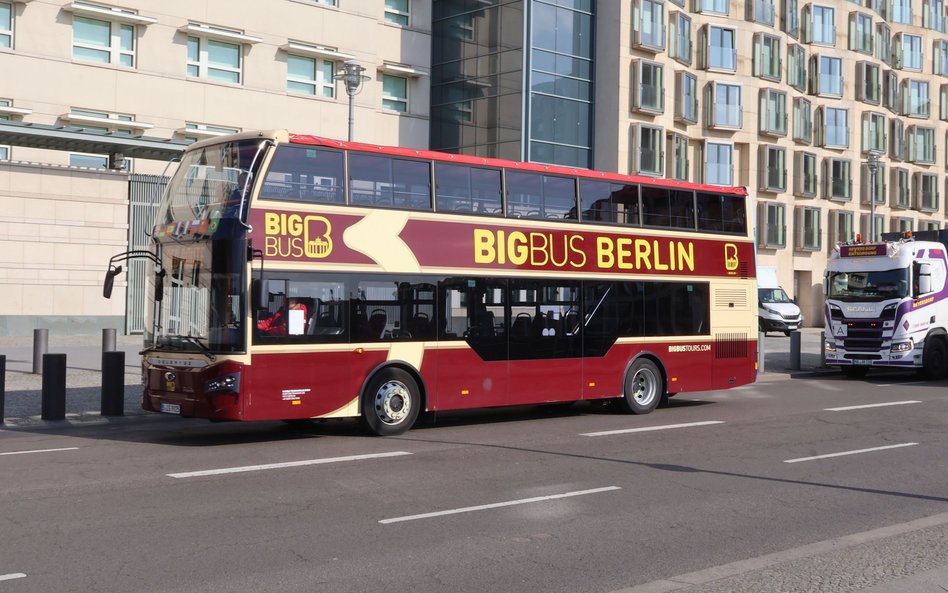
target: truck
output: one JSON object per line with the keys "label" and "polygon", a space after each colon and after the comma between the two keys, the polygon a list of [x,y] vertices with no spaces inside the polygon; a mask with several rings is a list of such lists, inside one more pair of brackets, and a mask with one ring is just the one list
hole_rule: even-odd
{"label": "truck", "polygon": [[824,278],[825,358],[826,366],[837,367],[849,378],[862,378],[871,368],[914,369],[927,379],[940,379],[948,375],[948,290],[946,284],[948,267],[948,230],[912,232],[884,233],[881,241],[863,243],[858,236],[855,242],[838,244],[828,260]]}
{"label": "truck", "polygon": [[758,266],[757,270],[758,292],[758,313],[759,331],[764,333],[771,332],[782,332],[787,335],[801,327],[803,322],[803,316],[799,307],[777,283],[776,267]]}

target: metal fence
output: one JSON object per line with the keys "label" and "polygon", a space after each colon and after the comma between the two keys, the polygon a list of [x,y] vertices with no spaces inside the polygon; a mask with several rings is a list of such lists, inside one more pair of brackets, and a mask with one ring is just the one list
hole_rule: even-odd
{"label": "metal fence", "polygon": [[[148,249],[162,194],[170,178],[154,175],[131,174],[129,185],[129,223],[128,250]],[[127,262],[127,275],[128,281],[126,311],[126,334],[141,333],[145,330],[145,308],[147,301],[147,288],[150,284],[145,277],[149,262],[143,259],[132,259]]]}

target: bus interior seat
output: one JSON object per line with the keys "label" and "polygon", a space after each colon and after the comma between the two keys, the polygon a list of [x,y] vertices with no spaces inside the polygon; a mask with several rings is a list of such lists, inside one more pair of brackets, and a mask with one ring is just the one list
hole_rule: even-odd
{"label": "bus interior seat", "polygon": [[511,327],[511,336],[521,338],[531,336],[532,322],[530,314],[523,312],[522,313],[518,313]]}
{"label": "bus interior seat", "polygon": [[428,339],[434,339],[434,333],[432,325],[428,315],[422,312],[417,312],[409,319],[408,330],[415,338]]}
{"label": "bus interior seat", "polygon": [[381,338],[385,329],[387,322],[387,313],[382,309],[374,309],[368,319],[368,337],[372,339],[377,339]]}

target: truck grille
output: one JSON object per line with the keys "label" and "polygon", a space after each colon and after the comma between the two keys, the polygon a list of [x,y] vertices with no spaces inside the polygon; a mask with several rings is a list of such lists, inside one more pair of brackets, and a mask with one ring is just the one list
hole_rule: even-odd
{"label": "truck grille", "polygon": [[848,335],[844,340],[844,347],[848,350],[877,350],[882,347],[883,339],[883,325],[881,320],[846,321]]}

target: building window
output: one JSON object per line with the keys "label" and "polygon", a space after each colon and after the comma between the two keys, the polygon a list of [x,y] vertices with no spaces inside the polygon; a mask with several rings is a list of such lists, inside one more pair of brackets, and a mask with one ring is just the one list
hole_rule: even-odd
{"label": "building window", "polygon": [[836,38],[835,13],[835,8],[816,5],[811,5],[804,6],[803,26],[804,24],[804,38],[806,42],[823,45],[835,46]]}
{"label": "building window", "polygon": [[798,0],[782,0],[782,26],[784,31],[789,35],[795,39],[799,39],[800,27],[800,21],[798,5]]}
{"label": "building window", "polygon": [[886,200],[886,182],[885,165],[879,162],[875,175],[873,176],[866,163],[862,163],[860,168],[861,180],[861,203],[868,204],[874,199],[877,205],[884,205]]}
{"label": "building window", "polygon": [[408,79],[404,77],[395,76],[387,74],[383,74],[383,87],[382,92],[383,104],[383,108],[400,112],[408,112]]}
{"label": "building window", "polygon": [[330,98],[335,97],[334,65],[333,61],[287,54],[287,91]]}
{"label": "building window", "polygon": [[669,19],[669,55],[681,63],[689,65],[692,63],[692,21],[684,12],[671,12]]}
{"label": "building window", "polygon": [[841,201],[849,201],[852,197],[852,186],[851,161],[847,159],[837,158],[825,158],[823,176],[825,181],[824,196],[827,199]]}
{"label": "building window", "polygon": [[930,114],[929,83],[927,81],[913,80],[906,79],[901,82],[902,110],[902,114],[911,117],[923,118],[927,119]]}
{"label": "building window", "polygon": [[[920,221],[921,230],[931,231],[932,230],[936,231],[940,229],[940,223],[937,221]],[[948,186],[948,184],[945,185]]]}
{"label": "building window", "polygon": [[904,124],[899,118],[892,118],[890,122],[889,147],[890,151],[890,158],[897,160],[905,160],[905,145]]}
{"label": "building window", "polygon": [[892,59],[891,44],[891,28],[885,23],[876,23],[876,32],[875,57],[887,64],[891,64]]}
{"label": "building window", "polygon": [[[861,229],[867,240],[871,240],[873,239],[878,240],[884,231],[885,217],[879,213],[875,215],[874,225],[870,225],[870,214],[863,214],[861,217]],[[874,226],[874,234],[870,234],[870,226]]]}
{"label": "building window", "polygon": [[[10,146],[0,145],[0,161],[10,160]],[[11,107],[11,101],[7,100],[0,100],[0,107]],[[11,119],[7,114],[0,114],[0,121]]]}
{"label": "building window", "polygon": [[835,242],[849,242],[853,241],[855,237],[854,226],[854,217],[852,212],[841,210],[837,210],[830,213],[833,218],[833,230]]}
{"label": "building window", "polygon": [[754,46],[753,53],[753,75],[769,80],[779,82],[781,78],[782,65],[780,41],[779,37],[772,35],[759,33],[754,35],[753,42]]}
{"label": "building window", "polygon": [[793,44],[788,46],[788,66],[787,70],[788,84],[794,88],[802,92],[806,91],[807,78],[806,77],[806,53],[804,47],[800,45]]}
{"label": "building window", "polygon": [[663,154],[664,132],[661,127],[640,124],[635,126],[634,133],[635,142],[633,167],[635,171],[641,174],[656,176],[662,176],[664,155]]}
{"label": "building window", "polygon": [[668,139],[669,143],[668,153],[670,158],[669,171],[671,178],[683,181],[688,181],[689,162],[688,155],[688,138],[682,134],[674,133],[669,133]]}
{"label": "building window", "polygon": [[239,128],[190,122],[186,122],[185,127],[175,131],[186,139],[185,140],[193,142],[209,138],[238,133],[242,130]]}
{"label": "building window", "polygon": [[861,61],[856,63],[856,99],[867,104],[878,105],[881,103],[881,92],[882,88],[881,75],[881,69],[879,65],[868,61]]}
{"label": "building window", "polygon": [[897,232],[904,234],[905,233],[913,230],[914,223],[913,219],[906,217],[893,217],[891,220],[891,230]]}
{"label": "building window", "polygon": [[909,126],[906,134],[907,154],[907,159],[909,162],[925,164],[934,164],[936,159],[935,136],[935,132],[934,128],[921,127],[917,126]]}
{"label": "building window", "polygon": [[848,109],[822,106],[817,109],[816,117],[817,143],[821,146],[832,148],[848,148],[849,144]]}
{"label": "building window", "polygon": [[637,60],[633,62],[633,97],[632,106],[634,110],[655,113],[664,113],[663,66],[656,62]]}
{"label": "building window", "polygon": [[703,152],[701,162],[703,183],[725,186],[731,186],[733,182],[733,145],[706,141],[703,146]]}
{"label": "building window", "polygon": [[923,212],[936,212],[939,208],[939,192],[938,175],[930,173],[915,173],[913,183],[915,189],[913,193],[918,201],[917,209]]}
{"label": "building window", "polygon": [[786,92],[773,89],[760,90],[760,133],[775,136],[785,136],[787,133],[787,97]]}
{"label": "building window", "polygon": [[772,0],[747,0],[747,16],[748,20],[769,26],[774,26],[775,20],[775,8]]}
{"label": "building window", "polygon": [[310,0],[316,4],[320,4],[330,6],[336,6],[336,0]]}
{"label": "building window", "polygon": [[679,70],[676,74],[676,93],[675,114],[676,120],[683,121],[689,123],[697,123],[698,119],[698,95],[697,78],[692,74]]}
{"label": "building window", "polygon": [[783,147],[768,145],[761,145],[759,148],[759,189],[763,191],[774,192],[782,192],[786,190],[786,152]]}
{"label": "building window", "polygon": [[912,24],[912,15],[911,0],[888,0],[889,3],[888,8],[887,20],[894,23],[910,25]]}
{"label": "building window", "polygon": [[907,209],[912,207],[911,200],[909,178],[909,170],[902,168],[893,168],[891,173],[893,190],[893,206],[899,208]]}
{"label": "building window", "polygon": [[871,55],[873,54],[873,44],[874,30],[872,17],[866,14],[858,12],[852,12],[849,16],[849,49],[855,51]]}
{"label": "building window", "polygon": [[701,13],[711,13],[723,15],[727,15],[729,8],[729,0],[694,0],[693,11]]}
{"label": "building window", "polygon": [[635,0],[633,20],[633,46],[644,50],[661,51],[665,49],[665,33],[664,2],[660,0]]}
{"label": "building window", "polygon": [[923,12],[922,27],[943,33],[946,33],[946,27],[945,8],[943,0],[923,0]]}
{"label": "building window", "polygon": [[923,58],[921,42],[921,36],[904,33],[897,33],[894,37],[893,47],[894,51],[894,67],[905,70],[921,71]]}
{"label": "building window", "polygon": [[797,152],[794,156],[794,179],[795,181],[794,194],[801,197],[816,197],[818,188],[818,183],[817,160],[816,154],[808,152]]}
{"label": "building window", "polygon": [[886,150],[886,117],[882,113],[870,112],[863,112],[862,117],[862,134],[861,149],[864,153],[877,152],[884,154]]}
{"label": "building window", "polygon": [[736,72],[736,33],[734,29],[708,25],[701,29],[701,42],[699,46],[699,67],[706,69],[732,72]]}
{"label": "building window", "polygon": [[937,75],[948,76],[948,41],[944,40],[936,40],[933,44],[933,73]]}
{"label": "building window", "polygon": [[193,36],[189,36],[187,42],[187,75],[193,77],[239,84],[242,78],[242,49],[240,44],[221,41],[216,39]]}
{"label": "building window", "polygon": [[821,225],[821,209],[817,207],[803,207],[796,208],[797,218],[795,226],[797,230],[797,246],[799,250],[812,251],[820,250],[822,246],[821,243],[822,232]]}
{"label": "building window", "polygon": [[842,58],[821,55],[811,57],[810,76],[810,93],[815,95],[831,97],[842,97],[843,91]]}
{"label": "building window", "polygon": [[75,59],[104,63],[118,64],[123,66],[134,67],[135,63],[135,43],[136,33],[133,25],[89,18],[83,16],[73,15],[73,49],[72,54]]}
{"label": "building window", "polygon": [[11,48],[13,43],[13,19],[12,4],[7,2],[0,2],[0,48]]}
{"label": "building window", "polygon": [[895,113],[899,113],[900,105],[898,94],[898,78],[894,70],[888,70],[883,77],[883,87],[882,92],[883,106]]}
{"label": "building window", "polygon": [[761,205],[763,211],[761,217],[765,224],[764,232],[762,238],[762,247],[775,248],[785,247],[786,241],[785,205],[780,203],[768,202]]}
{"label": "building window", "polygon": [[714,128],[741,129],[742,123],[741,87],[737,84],[726,84],[718,82],[711,82],[706,88],[706,96],[705,101],[707,117],[707,125]]}
{"label": "building window", "polygon": [[812,110],[811,102],[803,97],[795,97],[793,101],[793,140],[807,144],[812,142]]}
{"label": "building window", "polygon": [[407,27],[410,21],[410,0],[385,0],[384,9],[384,21]]}

